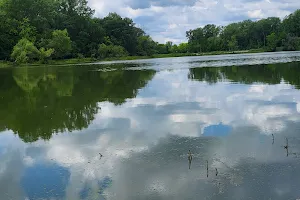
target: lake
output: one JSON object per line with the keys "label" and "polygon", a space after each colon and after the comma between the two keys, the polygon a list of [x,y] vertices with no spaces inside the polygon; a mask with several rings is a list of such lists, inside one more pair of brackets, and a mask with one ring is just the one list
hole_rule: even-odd
{"label": "lake", "polygon": [[59,200],[63,199],[74,200],[84,199],[131,200],[149,199],[158,200],[208,199],[233,200],[249,199],[262,200],[300,200],[300,52],[275,53],[172,58],[126,61],[107,62],[79,65],[18,68],[0,69],[0,200],[39,200],[44,199]]}

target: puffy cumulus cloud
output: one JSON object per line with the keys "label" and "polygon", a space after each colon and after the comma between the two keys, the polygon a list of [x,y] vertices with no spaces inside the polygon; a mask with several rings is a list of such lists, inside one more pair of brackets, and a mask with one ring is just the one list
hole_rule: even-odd
{"label": "puffy cumulus cloud", "polygon": [[229,23],[249,19],[256,20],[262,18],[273,16],[282,18],[294,11],[295,9],[300,7],[300,1],[294,0],[211,0],[128,0],[100,0],[89,0],[90,6],[96,10],[96,16],[100,17],[104,17],[110,12],[116,12],[121,15],[132,18],[142,28],[156,40],[160,42],[172,41],[178,43],[186,41],[186,30],[193,29],[209,23],[213,23],[219,25],[225,25]]}

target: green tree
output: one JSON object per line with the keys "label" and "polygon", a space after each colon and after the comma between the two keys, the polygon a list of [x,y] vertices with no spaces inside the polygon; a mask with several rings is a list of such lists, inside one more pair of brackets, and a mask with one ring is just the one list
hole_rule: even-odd
{"label": "green tree", "polygon": [[205,45],[204,41],[205,41],[204,37],[204,33],[202,28],[196,28],[198,29],[188,31],[187,30],[186,35],[188,39],[189,47],[189,51],[192,52],[196,53],[199,52],[203,52],[204,50]]}
{"label": "green tree", "polygon": [[150,36],[143,36],[145,35],[138,37],[137,54],[138,55],[145,56],[149,56],[154,54],[155,47],[153,46],[155,46],[155,42],[152,40]]}
{"label": "green tree", "polygon": [[212,36],[214,37],[211,37],[207,39],[207,43],[206,47],[207,51],[218,51],[223,49],[222,44],[223,46],[222,41],[220,37]]}
{"label": "green tree", "polygon": [[228,41],[228,46],[230,51],[234,51],[238,49],[238,45],[237,41],[236,36],[232,36],[231,38],[232,39]]}
{"label": "green tree", "polygon": [[213,24],[209,24],[205,26],[204,25],[203,30],[204,36],[207,38],[214,37],[218,36],[220,32],[221,28]]}
{"label": "green tree", "polygon": [[86,0],[62,0],[60,4],[60,11],[64,13],[68,13],[72,15],[76,15],[88,18],[91,18],[95,11],[88,6],[88,1]]}
{"label": "green tree", "polygon": [[66,29],[64,30],[57,30],[53,31],[52,36],[52,37],[48,46],[53,49],[54,49],[54,58],[60,58],[58,59],[64,58],[69,55],[72,49],[71,40]]}
{"label": "green tree", "polygon": [[283,21],[283,25],[285,32],[290,34],[293,37],[300,37],[300,10],[298,9],[293,13],[286,17]]}
{"label": "green tree", "polygon": [[55,20],[58,16],[59,1],[49,0],[0,0],[4,3],[1,9],[5,11],[7,18],[13,19],[21,23],[24,19],[28,19],[31,26],[35,28],[36,32],[36,39],[39,40],[44,37],[52,31],[51,29],[56,26]]}
{"label": "green tree", "polygon": [[171,49],[171,52],[174,53],[178,53],[179,52],[178,47],[178,45],[174,44]]}
{"label": "green tree", "polygon": [[23,38],[14,46],[13,51],[11,55],[11,57],[14,61],[15,62],[19,64],[24,63],[30,62],[39,58],[40,53],[38,49],[36,48],[32,42],[25,38]]}
{"label": "green tree", "polygon": [[[225,27],[224,28],[221,34],[221,37],[223,41],[225,44],[225,50],[231,50],[232,46],[235,46],[236,48],[237,42],[237,36],[239,32],[240,28],[238,23],[232,23]],[[231,40],[234,43],[230,43]],[[234,40],[231,39],[235,38],[234,39]]]}
{"label": "green tree", "polygon": [[277,35],[274,33],[273,33],[267,36],[267,50],[270,51],[275,51],[276,47],[277,47],[278,39]]}
{"label": "green tree", "polygon": [[188,51],[188,43],[182,43],[178,45],[178,52],[181,53],[187,53]]}
{"label": "green tree", "polygon": [[267,36],[271,34],[272,33],[277,33],[280,27],[281,20],[278,18],[274,17],[270,17],[266,19],[262,19],[257,22],[256,25],[258,32],[259,38],[262,42],[264,47],[266,46],[267,40]]}
{"label": "green tree", "polygon": [[98,51],[99,55],[100,58],[117,57],[127,56],[128,54],[124,47],[116,45],[112,45],[100,44],[99,47]]}
{"label": "green tree", "polygon": [[157,46],[155,48],[157,53],[160,54],[167,54],[168,52],[165,44],[158,44],[154,45]]}
{"label": "green tree", "polygon": [[173,42],[169,41],[167,41],[166,44],[165,43],[167,53],[171,53],[172,52]]}
{"label": "green tree", "polygon": [[100,59],[101,58],[105,58],[109,56],[109,49],[108,45],[104,44],[100,44],[99,47],[98,51]]}
{"label": "green tree", "polygon": [[[19,38],[19,33],[18,28],[19,22],[13,19],[7,17],[4,13],[0,11],[0,25],[1,23],[0,30],[0,60],[5,60],[9,59],[10,55],[15,44],[18,42]],[[1,11],[1,7],[0,9]]]}
{"label": "green tree", "polygon": [[52,54],[54,53],[54,49],[50,49],[52,48],[46,50],[46,49],[42,47],[40,50],[39,59],[40,62],[43,63],[47,63],[49,59],[50,59]]}
{"label": "green tree", "polygon": [[300,50],[300,37],[290,36],[292,35],[287,35],[286,39],[284,39],[283,44],[284,50],[291,51]]}
{"label": "green tree", "polygon": [[107,35],[110,39],[113,44],[115,45],[122,46],[128,51],[130,55],[136,55],[137,51],[138,39],[141,36],[145,35],[144,31],[139,28],[135,27],[135,25],[131,19],[127,18],[123,18],[119,15],[115,13],[110,13],[107,17],[103,18],[102,23]]}
{"label": "green tree", "polygon": [[21,22],[20,27],[21,31],[20,29],[20,34],[18,34],[22,37],[20,38],[25,38],[30,41],[35,42],[36,38],[36,28],[31,25],[29,20],[28,18],[24,18]]}
{"label": "green tree", "polygon": [[109,57],[118,57],[127,56],[128,54],[128,53],[124,47],[116,45],[112,45],[114,46],[109,46],[111,50],[110,49],[110,53]]}

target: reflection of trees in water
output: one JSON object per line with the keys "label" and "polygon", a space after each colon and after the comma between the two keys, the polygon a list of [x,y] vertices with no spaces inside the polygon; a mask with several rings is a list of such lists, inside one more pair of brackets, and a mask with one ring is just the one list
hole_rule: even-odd
{"label": "reflection of trees in water", "polygon": [[295,86],[298,89],[300,89],[300,69],[299,71],[300,64],[296,62],[291,63],[277,64],[266,65],[244,66],[237,66],[219,67],[197,68],[190,69],[189,78],[200,81],[205,81],[211,84],[227,79],[237,82],[241,83],[250,84],[257,82],[269,84],[279,84],[283,78],[287,83]]}
{"label": "reflection of trees in water", "polygon": [[6,70],[0,74],[0,90],[1,94],[0,103],[0,130],[11,129],[21,137],[25,142],[33,142],[40,138],[45,139],[50,139],[53,133],[68,131],[80,130],[89,126],[99,109],[97,103],[103,101],[108,101],[117,104],[121,104],[125,102],[127,98],[132,98],[136,96],[139,88],[144,87],[147,82],[153,77],[155,71],[122,71],[118,70],[109,72],[89,71],[89,68],[77,67],[69,67],[61,68],[51,67],[47,68],[43,67],[38,68],[17,68]]}

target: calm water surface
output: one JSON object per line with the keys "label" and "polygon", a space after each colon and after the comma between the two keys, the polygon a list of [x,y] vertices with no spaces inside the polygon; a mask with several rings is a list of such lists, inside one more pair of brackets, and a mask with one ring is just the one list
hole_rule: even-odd
{"label": "calm water surface", "polygon": [[[44,67],[0,69],[0,199],[26,200],[59,199],[75,200],[84,199],[130,200],[151,199],[155,200],[210,199],[296,200],[300,197],[300,63],[300,52],[175,58],[103,63],[79,66]],[[192,154],[191,166],[189,170],[189,149]]]}

